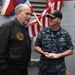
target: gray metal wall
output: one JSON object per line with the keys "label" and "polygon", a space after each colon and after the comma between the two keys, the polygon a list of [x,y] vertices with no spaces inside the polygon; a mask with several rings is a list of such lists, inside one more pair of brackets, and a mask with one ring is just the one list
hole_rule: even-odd
{"label": "gray metal wall", "polygon": [[[75,1],[70,1],[72,2],[68,1],[66,2],[65,3],[64,1],[62,10],[63,16],[62,24],[61,24],[63,28],[67,30],[70,34],[72,36],[72,40],[75,47]],[[75,48],[74,50],[74,54],[70,56],[66,57],[65,61],[66,59],[66,65],[68,70],[70,74],[71,75],[75,75]]]}
{"label": "gray metal wall", "polygon": [[[62,21],[61,26],[69,32],[72,37],[72,40],[75,47],[75,1],[71,1],[67,2],[67,1],[63,3],[63,5],[62,10],[61,10],[63,14],[63,18]],[[66,60],[65,58],[67,68],[70,74],[71,75],[75,75],[75,48],[74,50],[74,54],[70,56],[66,57]],[[38,71],[38,69],[36,65],[34,64],[33,66],[33,64],[29,66],[29,75],[33,75],[37,75]],[[35,59],[39,58],[40,55],[36,53],[33,49],[33,45],[34,39],[32,38],[31,37],[32,41],[32,58]],[[12,17],[10,17],[0,16],[0,25],[7,21],[12,19]],[[0,11],[2,9],[1,5],[0,7]],[[3,1],[4,1],[5,0],[3,0]],[[36,73],[37,74],[35,74],[35,73]]]}

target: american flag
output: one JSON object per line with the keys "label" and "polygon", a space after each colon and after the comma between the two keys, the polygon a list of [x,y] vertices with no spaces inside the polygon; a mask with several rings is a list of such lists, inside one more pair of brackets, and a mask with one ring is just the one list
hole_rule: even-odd
{"label": "american flag", "polygon": [[[40,21],[42,24],[43,28],[44,28],[49,26],[49,22],[47,16],[46,18],[46,14],[50,13],[51,10],[61,10],[62,4],[62,0],[48,0],[47,5],[46,3],[46,8],[43,13],[41,13],[38,17]],[[29,32],[31,38],[32,37],[36,36],[38,32],[42,29],[36,20],[35,20],[31,22],[28,28],[29,28]],[[49,10],[49,8],[50,8],[50,9]]]}

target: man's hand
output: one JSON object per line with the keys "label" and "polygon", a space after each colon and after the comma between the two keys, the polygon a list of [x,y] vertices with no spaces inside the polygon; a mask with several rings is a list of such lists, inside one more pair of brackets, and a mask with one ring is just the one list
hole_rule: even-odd
{"label": "man's hand", "polygon": [[50,58],[50,59],[55,58],[56,59],[60,57],[60,54],[51,53],[45,52],[45,57]]}

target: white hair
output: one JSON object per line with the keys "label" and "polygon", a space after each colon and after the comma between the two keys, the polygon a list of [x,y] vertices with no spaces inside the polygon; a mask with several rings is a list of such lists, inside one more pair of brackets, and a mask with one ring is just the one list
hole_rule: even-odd
{"label": "white hair", "polygon": [[17,12],[21,12],[24,8],[25,7],[30,7],[26,4],[20,4],[16,6],[15,9],[15,14]]}

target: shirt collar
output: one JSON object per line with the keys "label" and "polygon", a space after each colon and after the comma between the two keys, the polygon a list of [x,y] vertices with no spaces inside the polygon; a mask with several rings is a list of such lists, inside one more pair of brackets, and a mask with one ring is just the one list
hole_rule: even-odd
{"label": "shirt collar", "polygon": [[20,24],[26,28],[27,27],[29,26],[26,24],[25,25],[21,22],[19,21]]}

